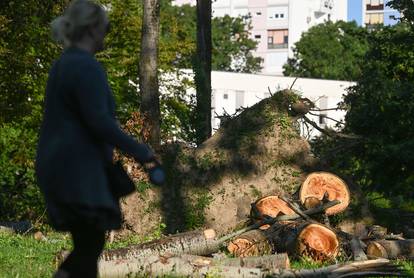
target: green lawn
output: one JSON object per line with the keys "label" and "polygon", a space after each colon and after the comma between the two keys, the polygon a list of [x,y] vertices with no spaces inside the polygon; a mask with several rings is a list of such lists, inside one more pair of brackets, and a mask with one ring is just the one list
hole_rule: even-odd
{"label": "green lawn", "polygon": [[[58,233],[51,233],[47,234],[47,241],[39,241],[34,239],[32,235],[28,236],[4,234],[0,234],[0,278],[14,278],[51,277],[56,267],[54,260],[55,256],[62,248],[71,249],[70,237],[66,234]],[[291,267],[295,269],[306,268],[314,268],[322,266],[312,263],[293,261]],[[107,245],[107,248],[114,248],[124,246],[133,243],[138,243],[139,239],[132,238],[112,245]],[[399,261],[400,264],[414,276],[414,263],[406,261]]]}

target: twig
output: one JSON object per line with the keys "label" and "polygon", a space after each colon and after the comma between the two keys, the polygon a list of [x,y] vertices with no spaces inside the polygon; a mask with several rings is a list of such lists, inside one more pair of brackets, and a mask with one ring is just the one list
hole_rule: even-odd
{"label": "twig", "polygon": [[280,196],[279,198],[288,204],[295,213],[299,215],[306,220],[309,221],[311,220],[309,216],[304,213],[297,205],[289,200],[283,196]]}
{"label": "twig", "polygon": [[296,77],[290,87],[289,90],[293,90],[292,89],[294,85],[298,79],[298,77]]}
{"label": "twig", "polygon": [[311,112],[307,112],[311,115],[316,116],[322,116],[327,119],[331,120],[339,124],[344,125],[345,125],[345,123],[341,121],[339,121],[330,117],[326,116],[328,115],[321,114],[317,115],[319,114],[315,114]]}
{"label": "twig", "polygon": [[303,119],[309,124],[322,133],[330,137],[337,137],[349,139],[361,139],[362,137],[355,135],[350,134],[346,134],[338,133],[333,131],[329,131],[318,126],[316,123],[305,116],[303,116]]}

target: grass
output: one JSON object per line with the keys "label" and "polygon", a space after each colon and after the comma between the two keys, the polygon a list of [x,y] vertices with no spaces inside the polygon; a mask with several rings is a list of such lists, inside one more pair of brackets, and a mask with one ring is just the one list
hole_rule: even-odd
{"label": "grass", "polygon": [[[14,235],[12,234],[0,233],[0,278],[14,278],[51,277],[56,268],[56,264],[54,259],[56,254],[62,249],[71,249],[71,244],[69,234],[51,232],[46,235],[48,241],[39,241],[34,239],[33,236]],[[326,264],[316,263],[304,259],[300,260],[292,260],[291,265],[292,269],[314,269],[328,265]],[[142,239],[133,236],[123,241],[105,245],[107,249],[125,247],[131,244],[136,244],[142,242]],[[414,262],[410,261],[397,260],[395,263],[401,265],[407,272],[410,277],[414,277]],[[174,278],[179,276],[164,276],[164,278]],[[163,225],[160,225],[160,231]]]}
{"label": "grass", "polygon": [[2,233],[4,234],[0,234],[0,277],[5,278],[13,278],[17,277],[22,278],[29,277],[51,277],[56,267],[54,260],[56,254],[63,248],[67,249],[71,248],[70,239],[68,235],[55,233],[47,236],[47,241],[40,241],[36,240],[31,236],[13,235]]}

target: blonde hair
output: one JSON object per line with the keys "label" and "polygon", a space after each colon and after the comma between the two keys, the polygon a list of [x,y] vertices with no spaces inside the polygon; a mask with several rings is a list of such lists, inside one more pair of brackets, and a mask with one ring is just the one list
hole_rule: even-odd
{"label": "blonde hair", "polygon": [[65,47],[69,47],[73,43],[79,40],[85,33],[88,27],[96,25],[105,22],[107,18],[106,12],[102,6],[90,0],[76,0],[71,3],[62,16],[60,16],[53,20],[51,24],[52,34],[53,39],[57,42],[64,45]]}

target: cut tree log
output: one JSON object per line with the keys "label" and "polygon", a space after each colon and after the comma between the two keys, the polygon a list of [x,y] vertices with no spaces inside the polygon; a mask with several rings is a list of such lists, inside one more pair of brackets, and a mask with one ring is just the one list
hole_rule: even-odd
{"label": "cut tree log", "polygon": [[[257,229],[266,224],[271,225],[275,223],[280,222],[296,220],[301,218],[302,217],[297,214],[292,214],[294,215],[283,215],[273,218],[268,217],[258,222],[229,234],[224,236],[219,239],[219,241],[223,243],[229,240],[230,239],[238,236],[249,231]],[[312,215],[324,212],[327,209],[336,205],[340,203],[340,201],[336,200],[334,201],[330,201],[323,205],[315,208],[309,209],[303,212],[307,215]]]}
{"label": "cut tree log", "polygon": [[232,278],[236,277],[245,278],[269,277],[282,278],[295,278],[299,277],[306,278],[317,278],[324,277],[331,278],[360,277],[384,275],[400,276],[407,277],[399,267],[391,264],[389,260],[381,259],[333,265],[317,269],[304,269],[296,270],[284,269],[272,270],[257,268],[218,265],[210,264],[210,258],[199,258],[195,259],[186,257],[186,255],[180,256],[151,256],[147,258],[141,258],[134,260],[129,260],[121,261],[117,260],[104,262],[99,264],[99,273],[101,278],[114,278],[133,277],[141,275],[152,277],[158,277],[166,275],[171,275],[187,277],[205,277],[210,275],[214,277]]}
{"label": "cut tree log", "polygon": [[197,255],[208,255],[217,252],[221,245],[220,241],[216,238],[215,230],[209,229],[202,231],[192,231],[173,235],[157,240],[137,245],[133,245],[126,248],[108,250],[104,250],[100,258],[102,260],[127,259],[125,260],[143,257],[148,257],[153,255],[174,254],[184,254],[182,253]]}
{"label": "cut tree log", "polygon": [[[284,200],[275,195],[264,197],[258,200],[252,204],[251,213],[251,218],[258,222],[262,220],[267,216],[274,218],[278,216],[285,215],[294,215],[295,213]],[[266,224],[262,226],[261,225],[260,229],[266,229],[270,227],[270,225]]]}
{"label": "cut tree log", "polygon": [[252,230],[245,233],[230,241],[227,247],[228,251],[233,255],[237,257],[259,256],[261,255],[272,254],[272,245],[261,230]]}
{"label": "cut tree log", "polygon": [[305,202],[315,202],[308,199],[311,198],[316,198],[320,200],[324,198],[325,193],[327,193],[327,197],[330,201],[335,200],[339,200],[341,203],[336,206],[330,208],[326,210],[326,215],[334,215],[339,213],[343,211],[348,207],[350,200],[350,193],[348,187],[344,181],[337,176],[333,174],[326,172],[316,172],[309,174],[303,183],[300,189],[299,196],[302,205],[305,205]]}
{"label": "cut tree log", "polygon": [[272,243],[274,249],[280,253],[285,252],[294,257],[299,257],[304,256],[310,258],[315,261],[329,261],[333,259],[337,256],[339,249],[339,241],[335,232],[325,226],[324,225],[312,222],[305,221],[303,222],[296,222],[284,224],[275,224],[269,229],[265,231],[265,235]]}
{"label": "cut tree log", "polygon": [[163,255],[152,255],[148,257],[143,257],[125,260],[116,259],[109,261],[100,261],[98,267],[99,277],[105,278],[138,277],[142,276],[147,277],[163,277],[166,275],[170,275],[182,277],[211,277],[240,277],[249,278],[264,277],[268,270],[259,268],[252,268],[240,266],[228,266],[220,264],[211,258],[190,256],[186,255],[172,255],[165,254]]}
{"label": "cut tree log", "polygon": [[405,240],[383,240],[373,241],[368,244],[367,249],[367,255],[374,257],[387,258],[387,259],[408,258],[414,258],[414,239],[409,239]]}

